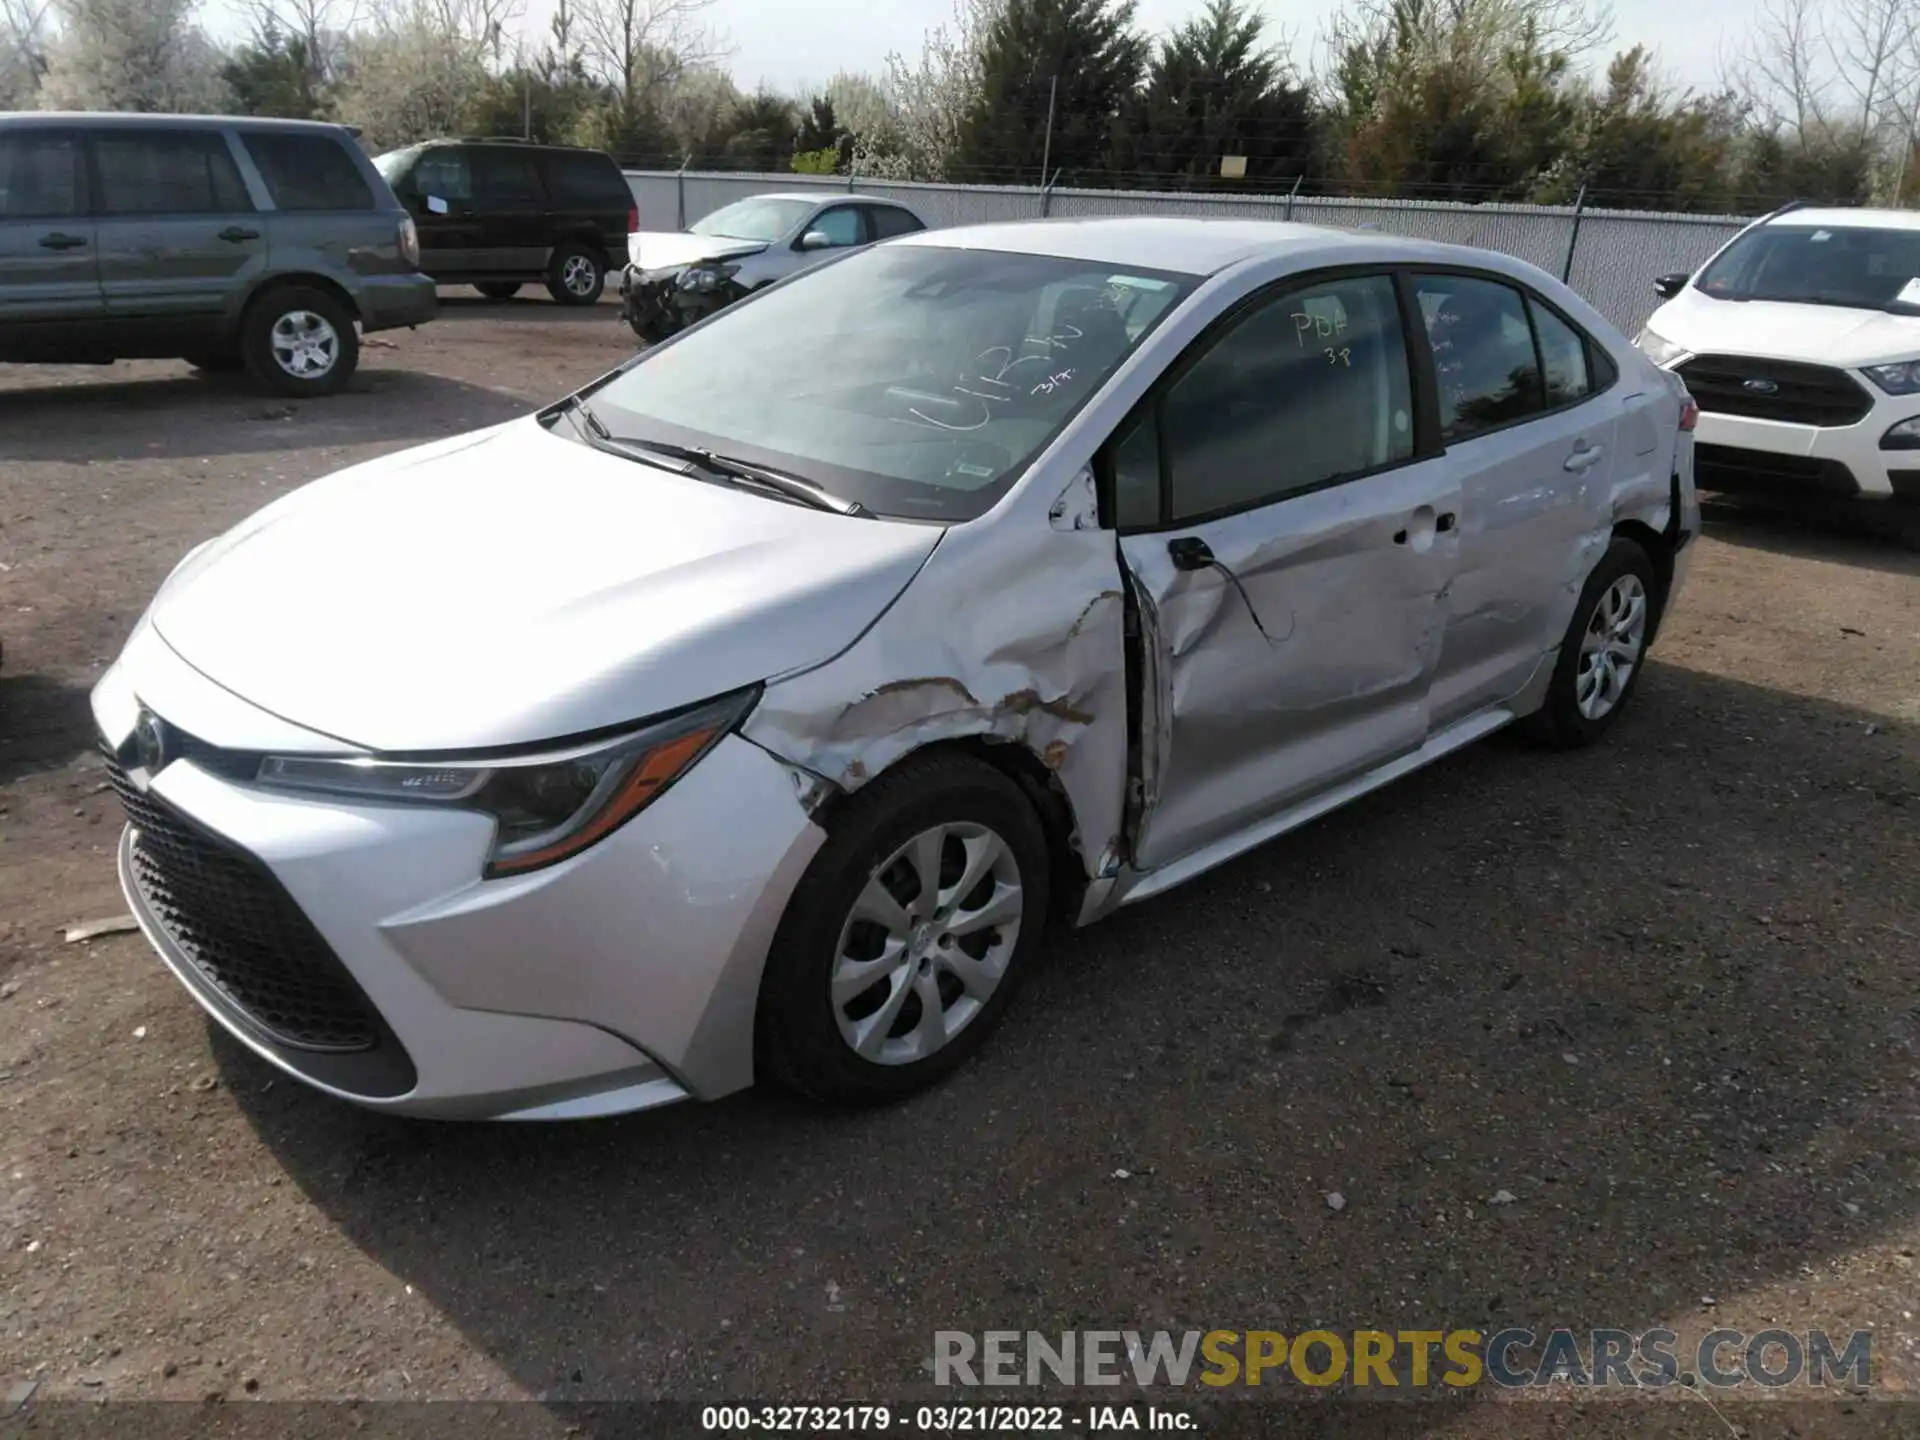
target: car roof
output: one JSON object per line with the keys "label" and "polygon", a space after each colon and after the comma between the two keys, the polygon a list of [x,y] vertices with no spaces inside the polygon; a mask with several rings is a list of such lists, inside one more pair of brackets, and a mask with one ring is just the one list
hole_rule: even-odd
{"label": "car roof", "polygon": [[31,112],[0,112],[0,126],[112,127],[151,128],[218,128],[233,127],[248,130],[279,130],[354,134],[354,128],[329,121],[270,117],[144,113],[35,111]]}
{"label": "car roof", "polygon": [[843,193],[839,191],[823,192],[815,191],[765,192],[743,197],[742,200],[772,200],[802,202],[810,204],[820,204],[850,200],[860,203],[887,206],[892,208],[911,209],[904,203],[887,197],[856,191]]}
{"label": "car roof", "polygon": [[1769,228],[1778,227],[1812,228],[1829,227],[1920,230],[1920,214],[1910,210],[1880,209],[1861,207],[1806,207],[1793,210],[1772,218],[1766,222]]}
{"label": "car roof", "polygon": [[1498,252],[1289,222],[1188,217],[1098,217],[1005,222],[922,232],[889,243],[995,250],[1194,275],[1211,275],[1247,260],[1297,254],[1317,262],[1442,263],[1513,272],[1516,262]]}

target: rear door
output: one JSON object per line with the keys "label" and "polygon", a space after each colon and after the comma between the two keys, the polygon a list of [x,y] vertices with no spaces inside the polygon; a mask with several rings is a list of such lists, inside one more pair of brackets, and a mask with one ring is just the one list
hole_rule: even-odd
{"label": "rear door", "polygon": [[1143,622],[1143,813],[1135,840],[1135,864],[1145,870],[1167,865],[1367,770],[1419,749],[1428,735],[1428,693],[1438,648],[1441,596],[1454,574],[1459,489],[1451,468],[1417,424],[1415,375],[1395,279],[1385,273],[1350,273],[1288,282],[1255,300],[1197,344],[1121,431],[1103,459],[1112,510]]}
{"label": "rear door", "polygon": [[545,269],[554,240],[549,228],[547,196],[532,154],[522,147],[503,145],[475,145],[469,150],[475,207],[480,217],[480,243],[471,267],[478,273],[537,274]]}
{"label": "rear door", "polygon": [[615,263],[623,256],[630,224],[634,222],[634,195],[623,174],[609,156],[595,151],[550,150],[539,152],[538,160],[547,189],[555,234],[592,235]]}
{"label": "rear door", "polygon": [[899,206],[876,204],[864,205],[870,240],[875,243],[901,235],[916,233],[926,228],[912,213]]}
{"label": "rear door", "polygon": [[1432,699],[1435,728],[1509,698],[1521,690],[1560,640],[1570,602],[1567,577],[1584,573],[1582,558],[1596,515],[1605,513],[1619,447],[1617,398],[1596,395],[1586,338],[1538,296],[1504,277],[1460,272],[1421,272],[1411,276],[1435,364],[1440,432],[1461,484],[1460,563],[1445,604],[1446,623]]}
{"label": "rear door", "polygon": [[98,129],[88,132],[92,195],[99,226],[100,279],[109,321],[128,321],[189,342],[224,330],[232,299],[266,270],[268,250],[264,220],[255,208],[225,134],[217,130],[142,126]]}
{"label": "rear door", "polygon": [[[96,319],[104,310],[97,269],[96,224],[88,212],[82,139],[79,131],[21,127],[0,132],[0,324],[46,321],[58,323]],[[21,342],[21,337],[0,335],[0,346]]]}

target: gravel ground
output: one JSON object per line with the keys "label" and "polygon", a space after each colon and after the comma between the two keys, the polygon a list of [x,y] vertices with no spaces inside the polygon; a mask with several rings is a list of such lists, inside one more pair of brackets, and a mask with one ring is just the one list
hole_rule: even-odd
{"label": "gravel ground", "polygon": [[[1876,1397],[1734,1415],[1747,1432],[1820,1434],[1919,1409],[1877,1403],[1920,1386],[1915,1250],[1920,1244],[1920,558],[1880,541],[1717,510],[1633,711],[1599,749],[1555,757],[1495,739],[1166,897],[1056,943],[988,1053],[939,1091],[878,1114],[824,1114],[772,1092],[573,1128],[432,1127],[360,1113],[285,1081],[214,1031],[135,935],[63,944],[63,927],[121,910],[109,856],[119,817],[90,754],[85,695],[160,579],[186,549],[298,483],[365,457],[523,412],[629,353],[614,311],[449,301],[438,323],[376,340],[349,395],[294,405],[161,363],[0,373],[0,1389],[38,1381],[32,1416],[74,1400],[542,1399],[552,1434],[583,1426],[570,1402],[643,1397],[924,1399],[935,1329],[1668,1327],[1689,1338],[1714,1328],[1873,1329]],[[1574,1433],[1726,1434],[1722,1414],[1675,1389],[1671,1404],[1397,1406],[1375,1433],[1471,1435]],[[361,1419],[411,1434],[429,1418],[397,1407]]]}

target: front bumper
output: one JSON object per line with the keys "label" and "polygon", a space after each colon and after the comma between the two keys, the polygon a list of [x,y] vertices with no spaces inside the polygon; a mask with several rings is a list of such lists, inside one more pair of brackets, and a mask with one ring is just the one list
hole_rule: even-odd
{"label": "front bumper", "polygon": [[[572,1119],[726,1094],[752,1083],[753,1016],[765,954],[788,899],[824,836],[805,815],[788,770],[749,741],[730,736],[647,810],[588,851],[546,871],[499,881],[479,880],[493,825],[485,816],[445,809],[293,796],[232,778],[214,747],[291,743],[284,721],[235,714],[235,697],[196,675],[144,624],[93,694],[94,717],[108,749],[124,748],[145,705],[192,741],[128,805],[135,818],[119,848],[123,889],[150,943],[209,1014],[252,1051],[319,1090],[372,1108],[435,1118]],[[249,924],[283,898],[282,929],[303,917],[316,935],[314,945],[240,957],[241,965],[280,966],[265,990],[201,961],[194,916],[177,914],[178,894],[142,877],[140,815],[156,828],[176,826],[223,865],[258,866],[258,883],[233,904]],[[316,978],[286,968],[329,953],[339,968],[338,1005],[365,1004],[375,1043],[345,1054],[316,1049],[285,997]],[[310,749],[339,749],[316,736]]]}
{"label": "front bumper", "polygon": [[355,299],[364,333],[425,323],[435,318],[438,304],[436,283],[425,274],[414,273],[403,275],[362,276],[355,290]]}
{"label": "front bumper", "polygon": [[738,292],[730,282],[713,291],[683,291],[678,286],[680,270],[641,271],[630,264],[622,273],[619,284],[623,316],[636,335],[651,342],[662,340],[726,307]]}
{"label": "front bumper", "polygon": [[1882,402],[1857,424],[1841,427],[1818,427],[1703,411],[1697,424],[1697,479],[1701,489],[1736,495],[1759,495],[1787,499],[1900,499],[1920,502],[1920,450],[1882,450],[1879,442],[1890,426],[1920,411],[1920,405],[1902,401],[1904,409]]}

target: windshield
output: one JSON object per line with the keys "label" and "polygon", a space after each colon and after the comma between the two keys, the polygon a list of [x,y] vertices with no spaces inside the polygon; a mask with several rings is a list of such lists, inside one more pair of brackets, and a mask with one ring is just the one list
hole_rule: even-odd
{"label": "windshield", "polygon": [[383,153],[374,157],[372,162],[381,175],[391,185],[403,174],[417,153],[417,147]]}
{"label": "windshield", "polygon": [[787,233],[814,207],[811,201],[760,198],[740,201],[712,213],[689,227],[690,232],[699,235],[770,243]]}
{"label": "windshield", "polygon": [[694,446],[793,473],[881,515],[956,522],[984,513],[1158,321],[1189,293],[1195,278],[1049,257],[897,244],[851,255],[724,311],[715,320],[640,358],[591,396],[594,410],[622,439]]}
{"label": "windshield", "polygon": [[1701,274],[1696,287],[1714,298],[1795,302],[1879,310],[1920,294],[1920,231],[1887,228],[1786,226],[1771,225],[1749,232],[1737,240]]}

